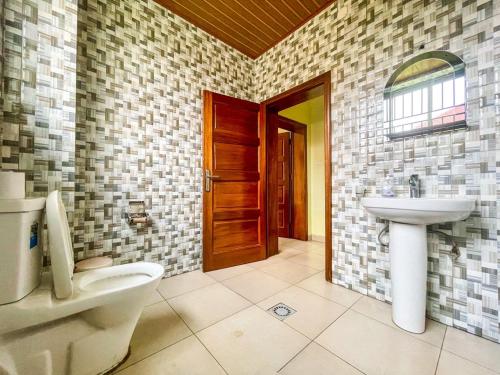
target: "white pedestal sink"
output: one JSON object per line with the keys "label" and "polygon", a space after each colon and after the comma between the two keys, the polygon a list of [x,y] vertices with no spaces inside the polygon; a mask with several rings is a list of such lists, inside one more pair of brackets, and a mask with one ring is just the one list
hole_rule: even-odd
{"label": "white pedestal sink", "polygon": [[368,212],[379,217],[390,221],[390,234],[389,245],[391,261],[392,303],[393,320],[398,326],[410,332],[421,333],[425,331],[426,294],[427,278],[427,236],[426,225],[463,220],[467,218],[475,206],[475,201],[466,199],[436,199],[414,198],[362,198],[361,203]]}

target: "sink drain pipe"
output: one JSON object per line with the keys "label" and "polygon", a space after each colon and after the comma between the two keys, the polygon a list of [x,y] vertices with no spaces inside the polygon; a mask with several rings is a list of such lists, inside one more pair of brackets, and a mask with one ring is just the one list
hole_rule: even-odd
{"label": "sink drain pipe", "polygon": [[[441,231],[428,228],[427,231],[428,233],[435,234],[444,238],[452,247],[450,254],[450,256],[454,261],[461,256],[460,251],[456,242],[451,235]],[[389,231],[389,224],[386,224],[383,229],[379,232],[378,237],[378,241],[382,247],[389,247],[389,241],[386,239],[384,239],[384,235],[386,235]]]}
{"label": "sink drain pipe", "polygon": [[389,224],[386,224],[383,229],[379,232],[378,237],[378,242],[384,247],[388,247],[389,245],[389,240],[384,241],[383,238],[384,235],[389,232]]}

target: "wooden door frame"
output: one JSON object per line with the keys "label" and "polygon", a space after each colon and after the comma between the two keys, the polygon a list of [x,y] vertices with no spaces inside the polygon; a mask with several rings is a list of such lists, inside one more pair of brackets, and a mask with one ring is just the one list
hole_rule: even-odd
{"label": "wooden door frame", "polygon": [[[291,133],[291,162],[292,172],[290,173],[292,177],[290,191],[290,215],[291,220],[290,225],[290,238],[293,238],[301,240],[307,240],[309,234],[308,229],[308,188],[307,179],[304,181],[305,185],[300,184],[295,178],[295,166],[296,149],[298,145],[296,138],[293,134],[299,134],[303,136],[304,147],[305,153],[303,162],[304,162],[303,168],[307,177],[307,161],[307,126],[299,122],[278,115],[279,120],[280,120],[278,128],[286,130]],[[305,195],[304,210],[305,211],[304,220],[300,222],[300,225],[297,225],[296,218],[298,210],[295,209],[295,205],[298,200],[297,197],[297,190],[302,187]],[[298,235],[298,227],[301,228],[302,235]]]}
{"label": "wooden door frame", "polygon": [[272,151],[276,146],[277,131],[271,121],[266,121],[270,118],[270,114],[322,95],[324,100],[324,145],[325,167],[325,277],[327,281],[332,281],[332,262],[333,258],[332,239],[332,194],[331,179],[332,175],[331,160],[331,124],[330,120],[331,82],[331,73],[327,72],[315,78],[282,93],[261,103],[260,116],[266,130],[266,156],[267,178],[266,182],[267,194],[267,256],[275,255],[278,251],[277,220],[277,200],[270,197],[277,194],[277,179],[275,161],[276,156]]}

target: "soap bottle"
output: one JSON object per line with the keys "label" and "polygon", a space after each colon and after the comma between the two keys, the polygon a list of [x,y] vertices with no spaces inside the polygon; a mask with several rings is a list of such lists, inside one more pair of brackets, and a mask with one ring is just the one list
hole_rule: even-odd
{"label": "soap bottle", "polygon": [[391,176],[387,176],[385,179],[384,186],[383,184],[382,191],[382,196],[385,197],[395,197],[395,194],[393,188],[393,179]]}

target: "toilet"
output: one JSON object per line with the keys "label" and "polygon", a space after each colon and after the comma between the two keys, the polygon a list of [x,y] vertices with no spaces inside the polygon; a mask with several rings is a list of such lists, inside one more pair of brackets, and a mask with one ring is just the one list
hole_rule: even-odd
{"label": "toilet", "polygon": [[74,274],[74,256],[65,209],[59,191],[54,191],[47,196],[46,205],[51,271],[43,274],[40,285],[21,300],[0,306],[0,374],[19,375],[29,374],[52,375],[92,375],[105,373],[120,364],[128,354],[131,336],[148,297],[156,289],[164,272],[163,266],[152,263],[135,263],[101,268]]}

